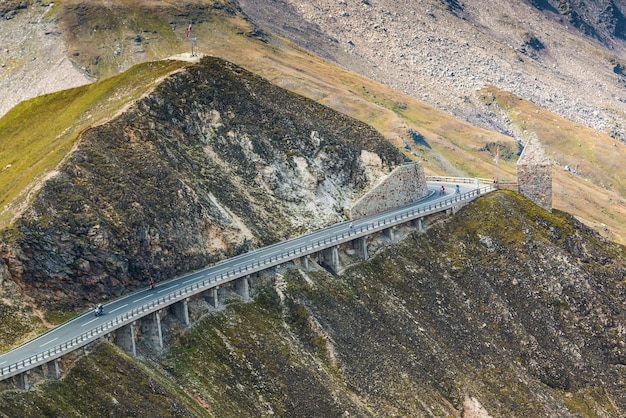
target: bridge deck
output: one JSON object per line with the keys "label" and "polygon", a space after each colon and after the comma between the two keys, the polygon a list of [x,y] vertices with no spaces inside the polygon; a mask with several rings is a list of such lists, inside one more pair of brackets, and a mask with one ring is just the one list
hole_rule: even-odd
{"label": "bridge deck", "polygon": [[[426,198],[406,206],[356,220],[339,223],[320,230],[236,256],[214,265],[159,284],[154,290],[144,289],[105,304],[103,316],[95,317],[91,312],[87,312],[50,330],[34,339],[0,356],[0,381],[54,360],[136,320],[191,296],[220,285],[275,266],[391,227],[463,204],[493,190],[493,184],[483,179],[479,185],[476,179],[440,177],[430,177],[428,184],[431,194]],[[448,191],[446,195],[439,195],[440,184],[445,185]],[[460,185],[460,193],[454,193],[455,184]]]}

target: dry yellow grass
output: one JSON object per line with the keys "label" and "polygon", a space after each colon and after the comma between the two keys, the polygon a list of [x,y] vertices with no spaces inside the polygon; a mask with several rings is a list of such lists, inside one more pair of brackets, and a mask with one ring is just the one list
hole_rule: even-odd
{"label": "dry yellow grass", "polygon": [[[284,41],[279,48],[241,38],[230,39],[228,45],[214,45],[210,52],[240,65],[267,78],[276,84],[370,124],[413,159],[422,161],[427,173],[475,176],[490,178],[495,176],[516,182],[517,143],[516,139],[470,125],[415,99],[401,94],[383,85],[337,67]],[[535,130],[547,152],[558,163],[553,168],[553,206],[574,215],[614,241],[626,244],[625,156],[626,146],[605,135],[567,120],[505,92],[498,92],[497,97],[505,103],[509,116],[520,128],[520,132]],[[430,147],[417,146],[407,135],[408,128],[419,132]],[[501,158],[497,169],[493,158],[495,143],[500,145]],[[564,170],[567,165],[578,169],[584,176],[574,175]],[[497,92],[490,87],[482,91],[484,95]],[[231,53],[234,47],[247,52],[242,54]]]}

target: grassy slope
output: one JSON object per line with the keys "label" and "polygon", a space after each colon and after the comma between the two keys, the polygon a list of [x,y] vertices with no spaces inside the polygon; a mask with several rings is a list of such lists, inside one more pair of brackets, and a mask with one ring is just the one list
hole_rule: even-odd
{"label": "grassy slope", "polygon": [[[621,195],[626,195],[626,167],[623,163],[623,157],[626,153],[626,144],[620,142],[605,134],[569,121],[555,114],[542,109],[529,101],[521,99],[505,91],[490,86],[483,89],[480,94],[484,101],[490,104],[495,103],[521,132],[535,132],[551,157],[561,167],[569,166],[597,185],[614,191]],[[487,99],[489,96],[495,100]]]}
{"label": "grassy slope", "polygon": [[[574,214],[612,239],[621,243],[625,243],[626,221],[626,168],[624,161],[626,154],[626,145],[604,134],[572,122],[538,107],[529,101],[523,100],[507,92],[488,86],[480,92],[481,99],[489,105],[504,113],[521,132],[535,132],[549,155],[555,162],[553,170],[553,194],[555,207]],[[564,169],[567,165],[578,173],[577,175]],[[604,228],[602,224],[608,225],[608,230]]]}
{"label": "grassy slope", "polygon": [[0,190],[0,227],[7,226],[19,207],[26,203],[30,193],[37,182],[50,172],[68,155],[82,131],[86,128],[106,121],[135,99],[145,94],[158,79],[177,70],[186,64],[180,61],[161,61],[137,66],[122,74],[88,85],[35,98],[20,104],[14,108],[0,120],[0,182],[3,186]]}
{"label": "grassy slope", "polygon": [[[248,35],[254,30],[242,16],[216,10],[213,17],[194,27],[194,33],[200,38],[199,45],[210,47],[208,52],[239,64],[265,76],[276,83],[371,124],[401,147],[409,145],[404,138],[406,129],[411,125],[423,134],[427,142],[436,148],[448,141],[455,144],[438,152],[428,149],[414,149],[427,160],[433,160],[426,166],[433,172],[449,172],[446,168],[457,165],[472,175],[488,176],[490,156],[486,151],[468,168],[463,153],[475,152],[489,142],[512,143],[509,138],[469,126],[408,97],[404,97],[378,84],[340,69],[289,44],[271,39],[268,44]],[[80,132],[89,126],[103,122],[140,95],[159,78],[185,64],[166,62],[135,67],[129,71],[93,84],[40,97],[21,103],[0,120],[0,184],[5,185],[0,192],[0,226],[6,226],[27,198],[34,185],[55,167],[70,151]],[[106,24],[125,9],[110,9],[87,23],[67,11],[82,4],[78,1],[67,1],[64,8],[55,7],[71,34],[69,47],[89,67],[90,62],[100,62],[99,72],[112,75],[116,69],[105,64],[114,59],[95,46],[112,37],[126,34],[119,24]],[[158,42],[152,42],[150,51],[159,44],[170,44],[171,31],[162,30],[162,21],[134,9],[125,17],[132,20],[131,31],[143,33],[168,33]],[[109,28],[92,35],[76,31],[78,24]],[[169,49],[181,48],[172,42]],[[210,43],[203,44],[202,39],[211,39]]]}
{"label": "grassy slope", "polygon": [[0,354],[33,338],[45,331],[46,329],[41,320],[30,312],[23,309],[12,304],[8,304],[3,301],[0,301],[0,329]]}
{"label": "grassy slope", "polygon": [[[5,392],[0,399],[0,417],[43,417],[56,416],[79,417],[114,416],[145,416],[147,410],[152,417],[201,417],[210,415],[197,404],[177,386],[153,371],[146,368],[108,344],[99,344],[89,355],[79,359],[68,374],[61,381],[43,381],[37,389],[27,392]],[[34,380],[34,374],[29,379]]]}
{"label": "grassy slope", "polygon": [[[498,177],[516,181],[517,143],[512,138],[469,125],[415,99],[401,94],[387,87],[333,65],[286,42],[275,38],[265,38],[263,42],[244,36],[226,36],[229,31],[221,31],[221,35],[205,43],[200,42],[200,52],[222,57],[263,76],[278,85],[303,95],[372,125],[412,158],[423,162],[427,173],[477,176],[490,178],[495,176],[496,168],[492,158],[496,143],[502,147]],[[623,157],[626,153],[624,145],[613,140],[607,135],[598,133],[536,107],[505,92],[500,92],[498,98],[505,95],[509,104],[506,108],[514,123],[523,120],[519,130],[535,129],[550,156],[560,155],[557,162],[562,165],[580,166],[581,158],[577,149],[579,143],[586,144],[589,158],[581,161],[590,169],[583,171],[584,178],[569,174],[555,166],[553,181],[553,206],[574,214],[613,240],[626,244],[626,207]],[[408,128],[418,132],[424,137],[424,143],[416,144],[407,134]],[[254,28],[243,20],[239,23],[243,33],[252,33]]]}
{"label": "grassy slope", "polygon": [[[230,45],[239,40],[235,48],[211,49],[211,53],[220,54],[226,58],[262,75],[275,83],[370,124],[382,133],[411,158],[422,161],[427,173],[477,176],[490,178],[495,176],[496,168],[493,159],[495,144],[500,144],[501,154],[498,177],[516,181],[517,144],[513,138],[481,129],[458,120],[413,98],[400,94],[387,87],[336,67],[316,57],[303,58],[297,48],[282,48],[279,54],[261,55],[253,50],[239,56],[227,53],[233,49],[251,47],[242,40],[232,39]],[[518,119],[512,115],[522,114],[520,130],[534,128],[551,158],[559,155],[557,162],[561,165],[581,166],[573,161],[583,162],[589,169],[583,171],[583,176],[573,175],[555,166],[553,172],[553,206],[571,213],[593,226],[607,237],[621,243],[626,243],[626,207],[623,157],[626,153],[625,146],[609,137],[535,107],[530,107],[528,102],[507,94],[511,104],[507,109],[514,124]],[[418,145],[406,134],[410,128],[423,136],[424,141]],[[587,159],[578,155],[579,143],[586,144]]]}

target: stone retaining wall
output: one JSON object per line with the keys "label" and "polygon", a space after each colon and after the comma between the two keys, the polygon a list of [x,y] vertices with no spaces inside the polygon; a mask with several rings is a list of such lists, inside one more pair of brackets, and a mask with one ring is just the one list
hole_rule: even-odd
{"label": "stone retaining wall", "polygon": [[396,168],[386,177],[381,180],[374,188],[359,199],[349,210],[351,219],[358,219],[391,209],[400,207],[416,201],[428,195],[428,190],[426,182],[426,178],[423,167],[419,162],[405,164]]}

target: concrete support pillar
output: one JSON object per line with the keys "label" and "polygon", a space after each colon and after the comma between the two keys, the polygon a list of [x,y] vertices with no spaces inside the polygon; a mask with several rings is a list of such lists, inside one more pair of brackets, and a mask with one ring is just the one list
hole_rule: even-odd
{"label": "concrete support pillar", "polygon": [[339,257],[338,246],[334,246],[323,251],[324,264],[328,267],[335,272],[339,271]]}
{"label": "concrete support pillar", "polygon": [[300,260],[301,268],[308,270],[309,268],[309,257],[310,256],[306,255],[302,257],[300,257]]}
{"label": "concrete support pillar", "polygon": [[116,330],[115,333],[114,343],[121,349],[128,354],[136,358],[136,339],[134,325],[135,327],[135,321]]}
{"label": "concrete support pillar", "polygon": [[26,371],[24,372],[19,374],[15,376],[15,379],[16,385],[19,389],[28,391],[30,388],[28,376],[30,373],[30,371]]}
{"label": "concrete support pillar", "polygon": [[249,283],[248,276],[246,276],[235,280],[234,285],[234,289],[237,294],[245,301],[249,301]]}
{"label": "concrete support pillar", "polygon": [[383,230],[383,233],[389,240],[393,241],[394,239],[394,232],[393,227],[391,227]]}
{"label": "concrete support pillar", "polygon": [[423,216],[422,218],[413,219],[411,222],[411,226],[414,228],[418,228],[416,229],[420,232],[424,231],[423,230],[423,218],[424,220]]}
{"label": "concrete support pillar", "polygon": [[415,228],[420,232],[423,232],[424,225],[423,220],[424,222],[424,218],[422,216],[421,218],[413,219],[411,222],[411,226]]}
{"label": "concrete support pillar", "polygon": [[218,288],[216,287],[212,287],[214,288],[209,289],[209,297],[214,308],[217,309],[219,308],[219,297]]}
{"label": "concrete support pillar", "polygon": [[183,323],[186,328],[190,326],[189,314],[188,305],[188,298],[175,303],[170,306],[170,310],[175,317]]}
{"label": "concrete support pillar", "polygon": [[47,370],[46,376],[48,379],[57,380],[60,378],[59,359],[56,359],[51,361],[46,364]]}
{"label": "concrete support pillar", "polygon": [[163,342],[161,324],[160,312],[157,311],[141,319],[141,327],[142,335],[144,335],[146,340],[151,347],[158,351],[162,351],[163,347],[164,347]]}
{"label": "concrete support pillar", "polygon": [[367,260],[368,259],[367,240],[367,236],[363,236],[356,239],[357,249],[359,257],[363,259],[363,260]]}

